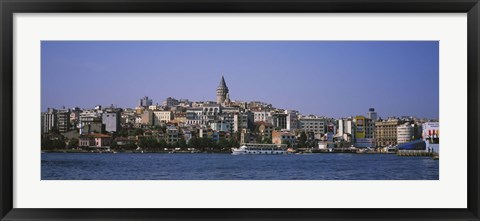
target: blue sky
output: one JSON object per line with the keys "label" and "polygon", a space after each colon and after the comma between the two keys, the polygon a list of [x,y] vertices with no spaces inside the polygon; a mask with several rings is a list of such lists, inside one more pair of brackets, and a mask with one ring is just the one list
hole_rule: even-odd
{"label": "blue sky", "polygon": [[91,108],[99,104],[103,106],[113,104],[120,107],[135,107],[139,98],[146,96],[152,98],[154,103],[161,103],[166,97],[185,98],[193,101],[208,100],[215,100],[217,86],[223,73],[230,92],[231,100],[262,101],[270,103],[277,107],[297,110],[304,114],[314,114],[333,117],[365,115],[369,107],[375,107],[380,117],[397,116],[412,116],[432,118],[439,118],[439,54],[437,41],[254,41],[42,41],[41,46],[41,86],[42,112],[49,108],[74,107]]}

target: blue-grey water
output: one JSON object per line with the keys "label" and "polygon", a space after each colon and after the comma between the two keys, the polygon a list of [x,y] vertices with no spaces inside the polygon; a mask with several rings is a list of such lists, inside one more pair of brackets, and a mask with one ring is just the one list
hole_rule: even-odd
{"label": "blue-grey water", "polygon": [[112,154],[80,153],[42,153],[41,170],[42,180],[439,180],[439,161],[428,157],[402,157],[391,154],[345,154],[339,153],[291,155],[244,155],[236,156],[228,154],[199,154],[125,153]]}

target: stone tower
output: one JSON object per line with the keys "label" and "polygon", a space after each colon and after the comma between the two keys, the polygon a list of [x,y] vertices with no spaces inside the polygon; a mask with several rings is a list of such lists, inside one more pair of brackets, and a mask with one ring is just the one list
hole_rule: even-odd
{"label": "stone tower", "polygon": [[217,94],[217,104],[224,104],[225,101],[227,97],[227,95],[229,91],[224,79],[223,74],[219,85],[216,90]]}

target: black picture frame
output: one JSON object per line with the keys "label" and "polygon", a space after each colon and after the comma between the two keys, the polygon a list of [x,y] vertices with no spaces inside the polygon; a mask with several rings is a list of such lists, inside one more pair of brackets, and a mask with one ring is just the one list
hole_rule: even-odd
{"label": "black picture frame", "polygon": [[[478,127],[480,123],[478,116],[479,104],[479,45],[480,6],[478,0],[320,0],[154,0],[83,0],[0,0],[1,18],[1,38],[0,45],[1,51],[0,68],[1,95],[0,138],[1,143],[0,160],[0,216],[1,220],[148,220],[318,220],[389,220],[479,220],[479,140]],[[464,209],[19,209],[13,208],[13,136],[13,52],[13,13],[85,13],[95,13],[151,13],[155,12],[168,13],[176,12],[215,13],[219,12],[238,13],[252,12],[257,13],[301,12],[342,13],[415,13],[421,12],[430,13],[454,13],[459,12],[468,13],[468,135],[468,208]]]}

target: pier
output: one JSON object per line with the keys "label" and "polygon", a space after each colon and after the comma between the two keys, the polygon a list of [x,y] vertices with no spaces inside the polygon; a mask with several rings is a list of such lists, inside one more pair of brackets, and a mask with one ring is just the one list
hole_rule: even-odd
{"label": "pier", "polygon": [[397,153],[398,156],[423,156],[438,157],[438,154],[433,152],[427,152],[424,150],[398,150]]}

